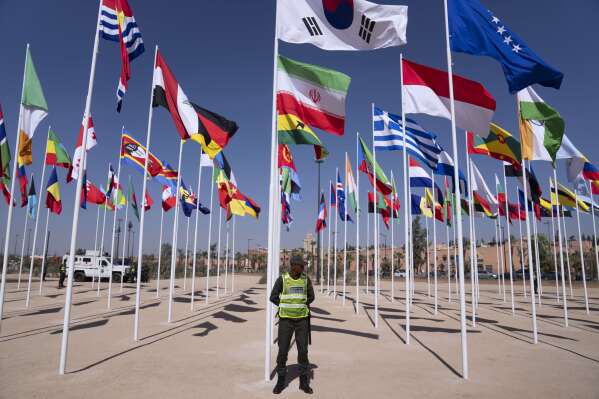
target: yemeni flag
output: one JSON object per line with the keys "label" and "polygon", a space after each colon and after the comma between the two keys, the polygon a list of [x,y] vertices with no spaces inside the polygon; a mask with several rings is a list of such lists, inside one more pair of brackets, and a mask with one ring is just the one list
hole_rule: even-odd
{"label": "yemeni flag", "polygon": [[350,206],[353,211],[353,213],[357,215],[358,211],[357,200],[357,188],[348,154],[346,153],[346,162],[345,169],[346,177],[347,193],[348,201]]}
{"label": "yemeni flag", "polygon": [[345,115],[345,102],[351,78],[340,72],[318,66],[295,61],[279,55],[278,59],[277,82],[277,103],[279,143],[284,144],[308,144],[321,145],[320,141],[310,128],[316,128],[341,137],[344,133]]}
{"label": "yemeni flag", "polygon": [[0,104],[0,172],[0,188],[5,198],[7,204],[10,204],[10,193],[8,187],[10,184],[11,175],[10,170],[10,162],[11,158],[10,151],[8,144],[6,133],[3,112]]}
{"label": "yemeni flag", "polygon": [[[406,97],[403,103],[406,114],[422,114],[451,119],[449,85],[448,72],[422,65],[403,59],[402,63],[404,92]],[[496,103],[493,97],[482,84],[453,74],[455,109],[455,122],[458,127],[485,137],[489,134],[489,125],[493,117],[496,107]]]}
{"label": "yemeni flag", "polygon": [[360,143],[358,155],[359,156],[358,160],[359,170],[367,175],[373,187],[376,179],[376,186],[377,190],[384,195],[389,195],[392,191],[392,185],[378,164],[374,162],[372,154],[360,136],[359,140]]}
{"label": "yemeni flag", "polygon": [[19,166],[29,165],[32,164],[32,139],[37,127],[48,114],[48,107],[28,46],[27,50],[24,81],[23,86],[22,99],[20,107],[19,132],[18,161]]}
{"label": "yemeni flag", "polygon": [[520,116],[520,128],[522,151],[522,158],[526,160],[542,160],[554,162],[556,158],[557,153],[561,146],[565,128],[565,123],[560,114],[543,100],[530,86],[517,93]]}
{"label": "yemeni flag", "polygon": [[316,233],[318,233],[324,229],[326,228],[326,224],[327,212],[326,203],[324,193],[321,193],[319,208],[319,212],[316,225]]}
{"label": "yemeni flag", "polygon": [[491,123],[488,136],[484,138],[471,132],[467,134],[468,153],[484,155],[515,165],[520,169],[521,155],[520,143],[506,130],[495,124]]}
{"label": "yemeni flag", "polygon": [[46,201],[45,203],[50,212],[60,215],[62,208],[61,198],[56,166],[54,166],[48,180],[46,187]]}
{"label": "yemeni flag", "polygon": [[162,197],[162,207],[164,211],[165,212],[167,212],[171,209],[176,205],[176,197],[173,195],[172,190],[170,185],[164,185],[163,187],[162,194],[161,199]]}
{"label": "yemeni flag", "polygon": [[212,160],[226,146],[238,129],[237,124],[216,113],[207,110],[189,101],[161,54],[159,50],[156,55],[156,62],[154,67],[153,86],[153,107],[164,106],[170,113],[176,128],[182,140],[192,139],[201,145],[203,150]]}
{"label": "yemeni flag", "polygon": [[45,160],[46,165],[53,166],[59,166],[68,169],[71,167],[71,160],[65,148],[56,133],[50,129],[47,144],[47,150]]}

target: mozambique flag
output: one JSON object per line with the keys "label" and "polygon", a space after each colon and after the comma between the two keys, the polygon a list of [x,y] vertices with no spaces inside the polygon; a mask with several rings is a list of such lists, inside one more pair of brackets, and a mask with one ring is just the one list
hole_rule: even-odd
{"label": "mozambique flag", "polygon": [[392,193],[393,189],[392,185],[378,164],[374,162],[373,156],[361,137],[359,139],[360,144],[358,154],[358,169],[367,175],[373,187],[376,179],[376,190],[386,196]]}
{"label": "mozambique flag", "polygon": [[59,138],[54,131],[50,130],[49,133],[47,145],[47,150],[45,158],[45,164],[52,166],[59,166],[68,169],[71,167],[71,160],[65,148],[61,142]]}
{"label": "mozambique flag", "polygon": [[58,181],[57,170],[55,166],[54,166],[50,175],[47,182],[46,189],[46,208],[48,208],[50,212],[60,215],[62,207],[59,182]]}
{"label": "mozambique flag", "polygon": [[468,140],[468,153],[484,155],[519,166],[521,163],[521,156],[520,143],[507,131],[497,125],[491,123],[488,137],[484,138],[473,133],[469,132],[467,136]]}

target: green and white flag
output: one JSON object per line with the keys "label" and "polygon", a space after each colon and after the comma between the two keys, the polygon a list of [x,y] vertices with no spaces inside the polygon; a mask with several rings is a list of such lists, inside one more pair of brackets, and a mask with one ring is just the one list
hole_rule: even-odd
{"label": "green and white flag", "polygon": [[530,86],[517,93],[519,105],[520,115],[520,124],[522,155],[522,159],[527,160],[542,160],[554,162],[556,158],[557,153],[561,146],[565,128],[565,123],[560,114],[543,100]]}
{"label": "green and white flag", "polygon": [[345,169],[346,174],[347,194],[350,205],[356,215],[358,211],[356,194],[357,192],[357,187],[353,175],[351,164],[347,152],[346,155],[346,165]]}

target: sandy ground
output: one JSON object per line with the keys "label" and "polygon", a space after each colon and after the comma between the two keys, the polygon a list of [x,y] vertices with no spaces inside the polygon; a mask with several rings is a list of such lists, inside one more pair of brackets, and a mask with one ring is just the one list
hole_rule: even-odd
{"label": "sandy ground", "polygon": [[[469,323],[470,380],[461,379],[459,316],[456,299],[448,304],[446,283],[439,284],[439,312],[434,314],[424,280],[417,283],[412,320],[410,345],[405,345],[403,283],[396,281],[395,300],[391,303],[390,282],[382,282],[379,329],[373,326],[373,296],[361,293],[360,298],[365,301],[358,316],[354,311],[355,287],[349,288],[345,307],[341,297],[318,294],[313,309],[313,344],[310,348],[315,398],[599,398],[599,288],[595,282],[590,287],[591,315],[585,314],[581,288],[576,286],[573,299],[569,298],[571,326],[564,328],[561,308],[556,304],[550,283],[546,283],[543,304],[539,309],[539,345],[531,345],[530,303],[521,296],[521,285],[517,284],[516,315],[512,317],[510,304],[498,296],[496,282],[482,284],[478,323],[474,329]],[[35,292],[31,309],[24,309],[24,293],[10,280],[7,287],[6,310],[0,336],[0,398],[228,398],[262,398],[271,396],[273,382],[264,383],[264,285],[258,284],[258,276],[236,276],[234,292],[216,296],[213,287],[207,306],[201,289],[193,314],[190,310],[189,292],[182,291],[183,282],[179,280],[172,324],[167,323],[167,290],[161,290],[161,298],[157,300],[153,282],[143,286],[140,343],[132,341],[134,286],[126,285],[122,296],[116,283],[113,309],[107,312],[105,288],[98,299],[90,283],[77,284],[75,290],[67,376],[57,375],[65,291],[56,290],[56,281],[50,281],[42,297]],[[298,398],[306,395],[299,391],[295,348],[290,355],[290,384],[281,396]],[[205,287],[205,279],[198,279],[198,287]],[[273,346],[273,368],[276,350]]]}

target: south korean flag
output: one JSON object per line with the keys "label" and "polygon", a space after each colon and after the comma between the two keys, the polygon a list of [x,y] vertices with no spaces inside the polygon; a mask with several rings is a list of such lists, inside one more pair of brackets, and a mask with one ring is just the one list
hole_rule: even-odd
{"label": "south korean flag", "polygon": [[277,31],[278,39],[291,43],[309,43],[325,50],[344,50],[349,51],[372,50],[382,48],[405,45],[406,41],[407,15],[408,6],[381,5],[363,0],[277,0]]}

